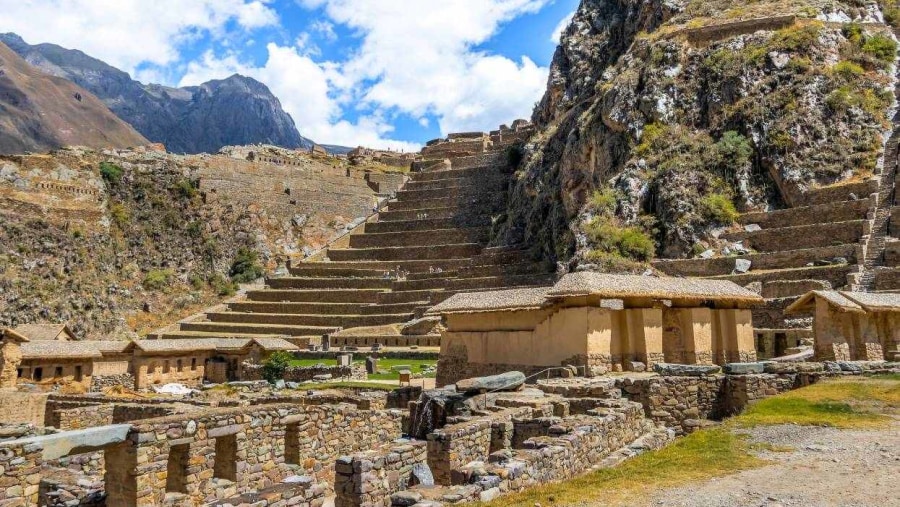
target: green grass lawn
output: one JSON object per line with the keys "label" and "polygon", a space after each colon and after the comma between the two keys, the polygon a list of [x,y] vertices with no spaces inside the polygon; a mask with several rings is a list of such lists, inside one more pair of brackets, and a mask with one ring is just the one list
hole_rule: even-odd
{"label": "green grass lawn", "polygon": [[[380,374],[372,374],[367,377],[372,380],[399,380],[399,373],[392,368],[399,366],[410,366],[411,373],[421,373],[424,367],[435,366],[438,360],[407,359],[390,359],[382,358],[378,360],[378,369],[387,371],[390,373]],[[337,361],[334,359],[293,359],[290,364],[293,366],[312,366],[317,364],[336,365]],[[433,378],[436,374],[433,372],[423,375],[428,378]],[[364,364],[365,360],[355,360],[354,363]]]}
{"label": "green grass lawn", "polygon": [[892,419],[888,416],[900,414],[900,379],[895,376],[854,377],[830,380],[763,400],[753,405],[743,414],[728,420],[721,426],[698,431],[677,440],[666,448],[640,455],[614,468],[602,469],[567,481],[545,485],[505,496],[486,505],[494,507],[508,506],[531,507],[539,503],[544,506],[613,505],[638,505],[654,490],[683,485],[690,482],[728,475],[747,469],[763,466],[768,462],[757,457],[753,451],[761,447],[750,444],[745,436],[733,430],[758,425],[794,424],[832,426],[842,428],[864,428],[883,427]]}

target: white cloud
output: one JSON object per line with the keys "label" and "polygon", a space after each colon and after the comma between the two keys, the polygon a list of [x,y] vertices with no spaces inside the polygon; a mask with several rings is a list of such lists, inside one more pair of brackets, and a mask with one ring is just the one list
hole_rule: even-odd
{"label": "white cloud", "polygon": [[17,33],[30,43],[50,42],[70,48],[76,48],[132,74],[142,63],[164,66],[177,63],[181,58],[180,49],[183,45],[207,33],[218,39],[224,38],[227,24],[234,22],[244,31],[278,24],[278,15],[268,4],[270,0],[89,0],[32,0],[28,1],[6,1],[0,11],[0,28]]}
{"label": "white cloud", "polygon": [[322,20],[317,20],[311,24],[310,29],[326,41],[330,42],[337,39],[337,35],[334,29],[334,25],[328,21]]}
{"label": "white cloud", "polygon": [[562,34],[571,23],[576,13],[577,12],[573,11],[561,20],[556,27],[553,32],[550,39],[553,42],[558,44],[561,40]]}
{"label": "white cloud", "polygon": [[[518,117],[529,115],[545,86],[548,69],[538,67],[528,58],[518,62],[507,58],[474,51],[474,47],[490,39],[503,23],[523,14],[538,11],[550,0],[445,0],[441,2],[410,2],[403,0],[299,0],[307,8],[322,8],[329,18],[361,33],[361,46],[350,60],[342,63],[340,80],[334,80],[333,84],[344,91],[339,103],[359,102],[374,109],[395,110],[417,117],[427,114],[436,115],[443,133],[466,129],[489,129]],[[375,82],[364,90],[362,84]]]}

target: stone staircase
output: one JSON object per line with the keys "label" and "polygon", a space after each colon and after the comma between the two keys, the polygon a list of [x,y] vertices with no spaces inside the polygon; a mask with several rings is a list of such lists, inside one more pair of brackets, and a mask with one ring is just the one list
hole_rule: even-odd
{"label": "stone staircase", "polygon": [[[383,211],[351,234],[342,247],[329,247],[322,261],[289,264],[289,276],[267,279],[264,289],[248,291],[243,299],[229,302],[194,319],[151,335],[156,338],[175,339],[275,336],[285,337],[300,346],[318,343],[327,335],[331,345],[438,346],[437,336],[399,336],[377,327],[401,324],[421,316],[427,309],[455,293],[553,284],[556,278],[549,266],[535,261],[530,251],[515,247],[488,247],[493,214],[505,209],[509,174],[505,149],[501,146],[472,152],[479,144],[467,141],[442,150],[437,145],[429,151],[442,155],[453,154],[449,159],[425,159],[415,165],[417,169]],[[352,328],[376,328],[352,333],[338,332]],[[471,150],[459,156],[460,146]]]}

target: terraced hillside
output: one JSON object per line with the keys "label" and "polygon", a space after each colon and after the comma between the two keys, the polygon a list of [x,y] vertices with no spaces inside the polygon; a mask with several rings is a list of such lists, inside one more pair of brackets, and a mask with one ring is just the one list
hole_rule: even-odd
{"label": "terraced hillside", "polygon": [[[492,215],[505,208],[510,176],[507,148],[523,135],[508,134],[506,141],[498,132],[492,137],[480,133],[457,136],[427,146],[410,179],[376,216],[341,241],[328,248],[322,260],[291,264],[289,277],[268,278],[264,289],[249,291],[243,299],[228,302],[219,309],[154,334],[158,338],[185,339],[208,337],[286,336],[299,345],[316,343],[327,334],[332,346],[364,346],[379,343],[386,346],[438,345],[437,335],[402,336],[385,327],[410,321],[422,315],[427,308],[457,292],[550,284],[555,278],[546,265],[533,260],[529,251],[515,247],[487,248],[491,233]],[[349,334],[339,332],[350,328],[370,328]]]}

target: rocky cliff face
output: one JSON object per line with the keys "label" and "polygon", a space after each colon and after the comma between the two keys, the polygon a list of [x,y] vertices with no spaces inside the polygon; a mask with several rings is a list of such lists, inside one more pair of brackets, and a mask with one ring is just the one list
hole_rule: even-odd
{"label": "rocky cliff face", "polygon": [[26,151],[44,151],[66,145],[80,145],[98,148],[128,147],[149,144],[140,134],[110,111],[99,99],[80,87],[66,80],[45,74],[31,66],[0,41],[0,153],[22,153]]}
{"label": "rocky cliff face", "polygon": [[211,81],[196,87],[172,88],[156,85],[145,85],[131,79],[128,74],[76,50],[67,49],[51,44],[30,45],[15,34],[0,34],[0,42],[4,42],[27,61],[44,72],[73,82],[99,97],[112,111],[151,141],[163,143],[172,153],[214,153],[227,145],[270,144],[288,148],[309,148],[312,142],[300,136],[291,117],[283,110],[279,101],[264,84],[247,77],[235,75],[223,80]]}
{"label": "rocky cliff face", "polygon": [[716,244],[718,234],[731,225],[737,212],[800,205],[806,190],[870,176],[881,158],[892,106],[896,45],[890,26],[884,23],[881,6],[875,2],[765,1],[751,3],[725,0],[583,0],[554,57],[547,92],[533,114],[540,133],[527,145],[508,213],[501,221],[497,242],[531,242],[540,245],[546,257],[567,262],[569,268],[639,271],[650,257],[690,257]]}

